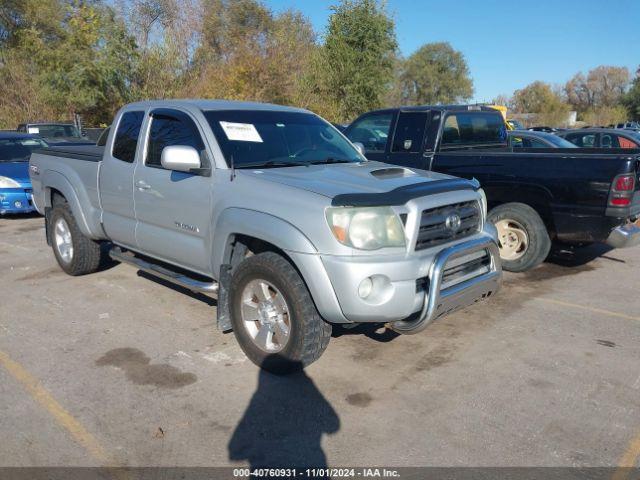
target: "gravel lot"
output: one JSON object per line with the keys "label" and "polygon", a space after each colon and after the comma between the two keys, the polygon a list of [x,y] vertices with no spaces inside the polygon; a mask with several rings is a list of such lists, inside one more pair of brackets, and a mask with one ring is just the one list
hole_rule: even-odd
{"label": "gravel lot", "polygon": [[266,459],[338,466],[600,466],[637,465],[640,448],[640,248],[612,251],[600,245],[554,255],[553,259],[528,274],[506,275],[504,289],[489,302],[445,318],[417,336],[398,336],[371,328],[334,331],[334,337],[323,357],[302,374],[281,379],[261,372],[243,356],[232,335],[223,335],[215,329],[215,300],[171,287],[126,265],[116,265],[94,275],[72,278],[62,273],[45,241],[42,217],[0,218],[0,439],[0,466],[115,465],[217,466],[254,464]]}

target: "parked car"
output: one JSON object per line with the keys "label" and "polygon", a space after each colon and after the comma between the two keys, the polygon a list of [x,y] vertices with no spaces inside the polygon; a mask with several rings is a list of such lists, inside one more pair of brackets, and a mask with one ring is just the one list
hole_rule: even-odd
{"label": "parked car", "polygon": [[47,147],[46,142],[36,136],[14,132],[0,132],[0,215],[34,212],[35,208],[32,201],[32,187],[28,172],[28,161],[33,150]]}
{"label": "parked car", "polygon": [[36,208],[46,216],[47,239],[61,268],[71,276],[95,272],[100,262],[101,243],[112,242],[111,257],[193,290],[218,293],[218,327],[224,331],[232,329],[248,358],[269,370],[280,372],[309,364],[321,355],[330,340],[331,324],[389,323],[396,332],[410,334],[423,330],[431,321],[492,295],[500,288],[501,272],[495,227],[485,222],[485,197],[477,182],[430,172],[410,172],[377,162],[369,162],[333,126],[306,110],[273,105],[222,101],[175,100],[129,104],[117,114],[105,147],[58,147],[31,156],[31,170]]}
{"label": "parked car", "polygon": [[576,145],[554,134],[542,132],[514,130],[507,132],[509,139],[509,144],[512,149],[537,148],[577,148]]}
{"label": "parked car", "polygon": [[501,115],[492,109],[475,106],[422,106],[381,110],[367,113],[355,120],[344,133],[351,141],[361,143],[368,159],[401,165],[410,176],[422,169],[468,178],[477,178],[486,192],[490,211],[488,217],[498,228],[503,269],[513,271],[526,271],[541,263],[547,256],[553,241],[574,244],[605,242],[617,248],[634,245],[640,243],[640,229],[632,225],[640,213],[640,188],[637,178],[640,161],[640,151],[618,149],[609,151],[556,148],[552,150],[509,150],[507,132]]}
{"label": "parked car", "polygon": [[560,130],[558,129],[553,127],[545,126],[537,126],[535,127],[531,127],[527,129],[530,131],[539,132],[554,133]]}
{"label": "parked car", "polygon": [[611,148],[634,149],[640,148],[640,135],[632,131],[619,129],[591,128],[585,128],[577,130],[572,130],[558,133],[557,135],[582,148]]}
{"label": "parked car", "polygon": [[17,131],[27,133],[38,135],[46,140],[48,144],[52,146],[69,144],[69,143],[81,145],[91,145],[95,143],[80,132],[78,128],[73,123],[39,122],[27,123],[21,124],[17,127]]}
{"label": "parked car", "polygon": [[627,129],[635,131],[640,131],[640,123],[635,121],[631,122],[619,123],[611,127],[618,129]]}

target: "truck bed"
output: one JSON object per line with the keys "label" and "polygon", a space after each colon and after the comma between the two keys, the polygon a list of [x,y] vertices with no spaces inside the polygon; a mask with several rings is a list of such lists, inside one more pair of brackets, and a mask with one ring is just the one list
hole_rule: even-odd
{"label": "truck bed", "polygon": [[30,159],[30,173],[33,189],[33,201],[38,211],[44,215],[45,208],[51,206],[52,197],[56,190],[62,193],[69,203],[83,233],[91,238],[100,238],[103,234],[101,223],[101,216],[98,181],[104,147],[89,145],[77,145],[75,146],[59,146],[42,149],[33,152]]}

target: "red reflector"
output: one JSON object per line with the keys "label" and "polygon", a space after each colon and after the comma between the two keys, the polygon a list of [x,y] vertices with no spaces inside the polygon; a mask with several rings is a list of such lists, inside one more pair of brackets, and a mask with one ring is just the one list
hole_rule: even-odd
{"label": "red reflector", "polygon": [[630,205],[631,201],[629,198],[613,198],[610,203],[614,206],[626,206]]}
{"label": "red reflector", "polygon": [[635,176],[621,176],[616,179],[614,189],[617,191],[633,191],[635,187]]}

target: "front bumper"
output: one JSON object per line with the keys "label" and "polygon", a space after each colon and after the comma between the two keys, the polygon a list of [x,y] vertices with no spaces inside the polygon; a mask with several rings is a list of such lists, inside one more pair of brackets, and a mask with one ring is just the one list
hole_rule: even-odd
{"label": "front bumper", "polygon": [[627,224],[614,229],[609,236],[606,242],[608,245],[614,248],[625,248],[640,245],[640,222],[628,223]]}
{"label": "front bumper", "polygon": [[29,213],[36,210],[32,198],[32,189],[30,188],[22,188],[0,189],[0,215],[9,214]]}
{"label": "front bumper", "polygon": [[[322,261],[332,285],[342,312],[347,321],[356,323],[365,322],[383,323],[392,322],[400,328],[409,328],[409,317],[417,317],[421,324],[427,324],[436,318],[452,311],[469,305],[482,298],[490,295],[499,289],[501,281],[501,269],[495,231],[492,225],[486,225],[484,231],[471,238],[460,242],[443,250],[430,253],[371,257],[367,256],[357,257],[322,256]],[[443,276],[449,262],[486,250],[489,263],[481,273],[453,284],[443,282]],[[368,298],[362,298],[359,294],[359,286],[365,278],[373,278],[374,291]]]}

